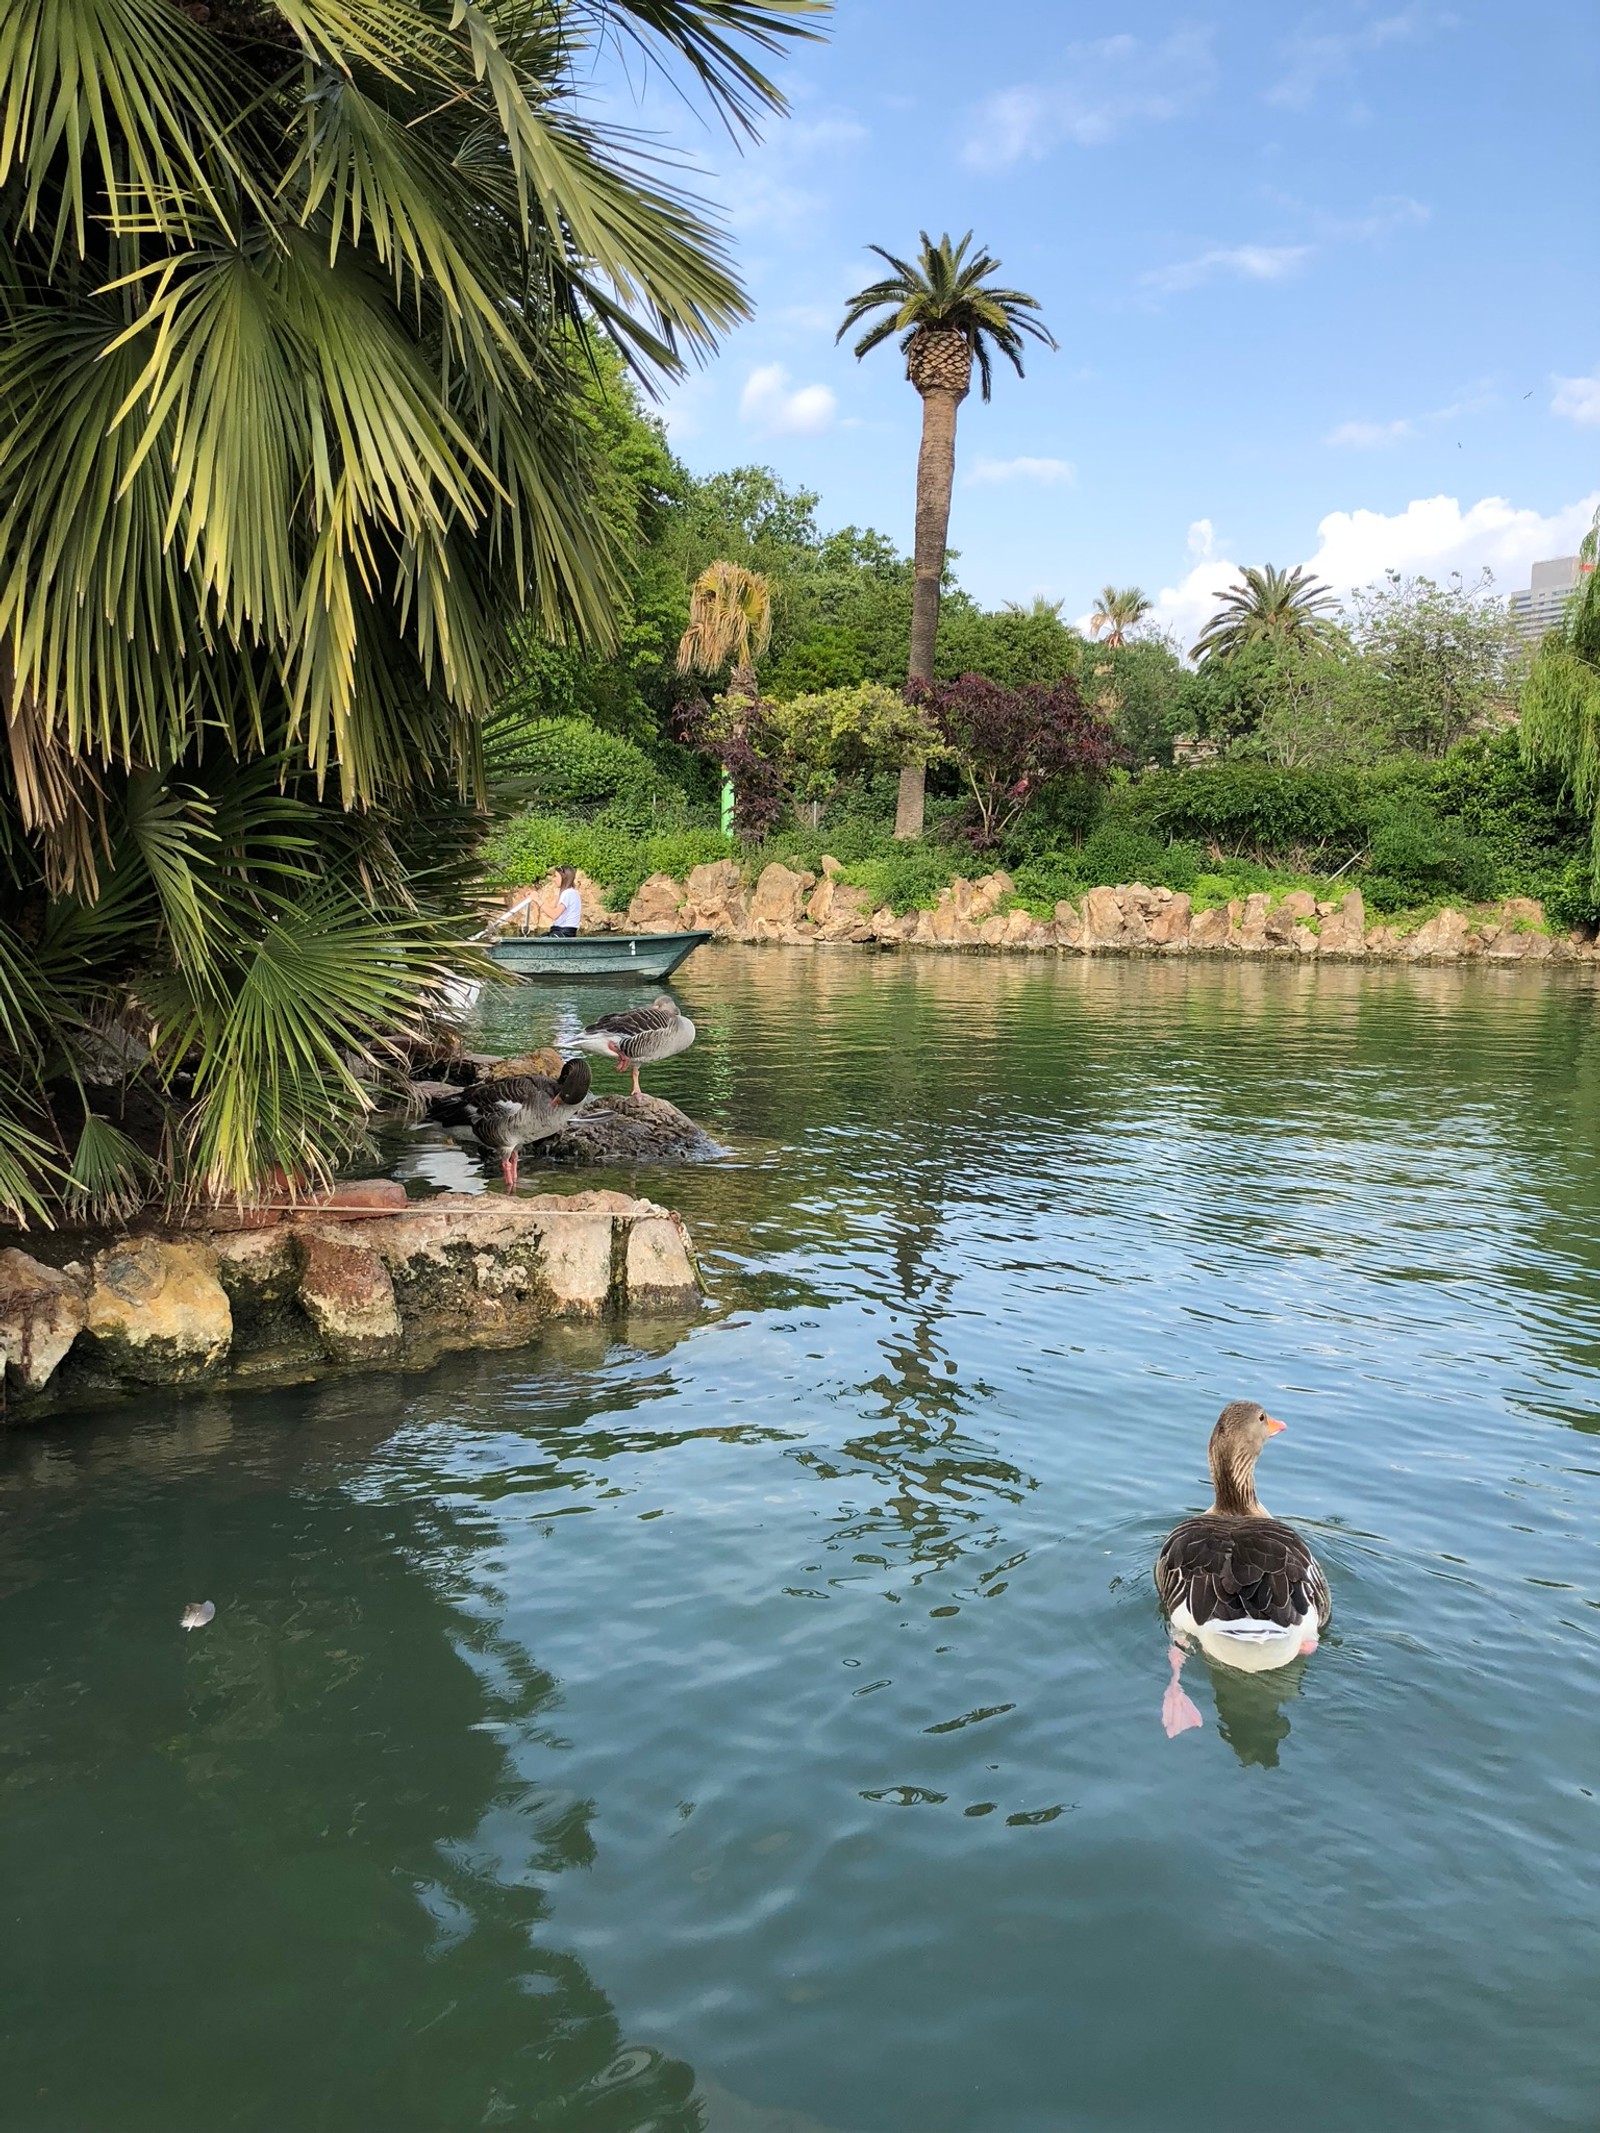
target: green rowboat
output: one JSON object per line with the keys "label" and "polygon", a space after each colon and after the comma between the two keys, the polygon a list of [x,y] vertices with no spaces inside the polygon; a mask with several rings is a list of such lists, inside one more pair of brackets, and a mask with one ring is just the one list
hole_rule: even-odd
{"label": "green rowboat", "polygon": [[554,939],[545,934],[503,935],[489,944],[488,952],[496,962],[524,977],[624,976],[640,980],[664,980],[701,944],[713,937],[704,930],[640,935],[596,934]]}

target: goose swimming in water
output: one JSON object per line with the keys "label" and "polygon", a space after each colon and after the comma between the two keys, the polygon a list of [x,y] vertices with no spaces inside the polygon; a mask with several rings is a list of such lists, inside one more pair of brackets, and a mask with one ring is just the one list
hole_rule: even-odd
{"label": "goose swimming in water", "polygon": [[507,1192],[516,1191],[521,1148],[565,1131],[590,1090],[591,1072],[587,1059],[566,1060],[555,1078],[543,1074],[494,1075],[474,1083],[457,1096],[436,1100],[430,1107],[430,1117],[454,1132],[469,1131],[484,1150],[499,1157]]}
{"label": "goose swimming in water", "polygon": [[640,1096],[639,1073],[641,1065],[659,1063],[688,1049],[696,1039],[696,1027],[670,995],[659,996],[650,1006],[603,1015],[574,1041],[585,1051],[612,1059],[619,1073],[632,1070],[632,1096]]}
{"label": "goose swimming in water", "polygon": [[[1211,1661],[1243,1671],[1257,1672],[1279,1667],[1314,1649],[1331,1613],[1331,1598],[1324,1574],[1301,1535],[1269,1514],[1255,1495],[1254,1470],[1261,1448],[1286,1426],[1252,1401],[1233,1401],[1222,1411],[1209,1441],[1209,1461],[1215,1498],[1209,1511],[1177,1526],[1162,1547],[1153,1572],[1161,1607],[1177,1640],[1193,1639]],[[1173,1675],[1163,1704],[1163,1723],[1169,1736],[1202,1723],[1201,1715],[1181,1687],[1179,1677],[1187,1644],[1174,1640],[1169,1654]]]}

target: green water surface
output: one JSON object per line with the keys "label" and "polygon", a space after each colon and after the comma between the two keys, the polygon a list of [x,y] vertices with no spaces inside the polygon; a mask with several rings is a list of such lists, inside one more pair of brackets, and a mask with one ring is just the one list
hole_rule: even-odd
{"label": "green water surface", "polygon": [[[701,1039],[645,1083],[700,1116],[730,1151],[723,1162],[617,1178],[685,1211],[715,1299],[700,1323],[556,1329],[538,1349],[271,1392],[165,1398],[0,1441],[0,2126],[7,2133],[421,2133],[496,2126],[604,2133],[1491,2133],[1600,2126],[1600,1111],[1595,992],[1558,974],[1058,962],[710,949],[675,981]],[[1206,1724],[1169,1743],[1158,1721],[1168,1668],[1148,1570],[1165,1529],[1204,1501],[1204,1440],[1218,1407],[1257,1396],[1290,1423],[1262,1461],[1262,1495],[1312,1534],[1335,1594],[1334,1629],[1314,1658],[1265,1679],[1186,1672]],[[486,1041],[517,1049],[627,997],[604,987],[507,991],[481,1010]],[[485,1184],[482,1167],[423,1128],[390,1143],[416,1184]],[[177,1627],[193,1599],[217,1605],[203,1632]]]}

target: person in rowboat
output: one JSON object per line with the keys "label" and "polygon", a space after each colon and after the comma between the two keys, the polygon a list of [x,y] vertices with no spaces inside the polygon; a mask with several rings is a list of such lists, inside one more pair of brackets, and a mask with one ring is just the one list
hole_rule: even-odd
{"label": "person in rowboat", "polygon": [[579,933],[582,913],[581,896],[575,884],[575,869],[571,866],[563,866],[556,870],[560,889],[558,908],[554,919],[548,930],[548,938],[573,938]]}

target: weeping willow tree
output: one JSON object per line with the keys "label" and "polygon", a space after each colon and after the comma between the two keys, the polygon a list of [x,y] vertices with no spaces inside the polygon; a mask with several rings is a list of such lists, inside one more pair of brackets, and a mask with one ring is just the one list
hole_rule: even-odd
{"label": "weeping willow tree", "polygon": [[707,352],[747,308],[714,226],[638,143],[590,116],[576,87],[609,42],[675,74],[737,133],[782,106],[761,62],[807,28],[808,0],[0,0],[0,723],[0,1209],[18,1217],[124,1209],[154,1194],[247,1195],[266,1174],[323,1181],[359,1137],[387,1046],[425,1018],[460,951],[484,715],[496,701],[513,632],[606,648],[620,567],[581,401],[598,334],[648,380]]}
{"label": "weeping willow tree", "polygon": [[1580,547],[1581,580],[1562,629],[1547,634],[1534,657],[1521,696],[1521,742],[1527,762],[1560,773],[1577,809],[1591,819],[1591,877],[1596,896],[1600,899],[1600,573],[1596,572],[1599,514]]}

